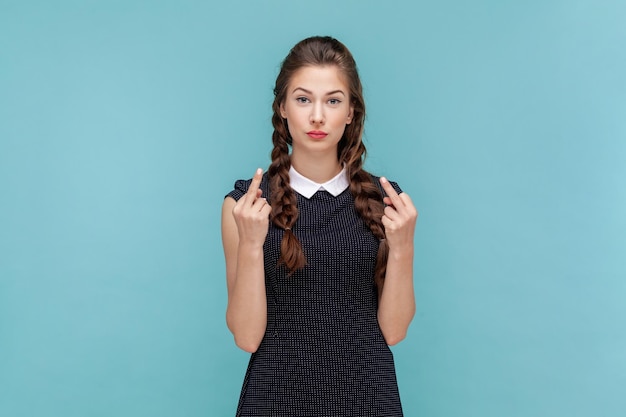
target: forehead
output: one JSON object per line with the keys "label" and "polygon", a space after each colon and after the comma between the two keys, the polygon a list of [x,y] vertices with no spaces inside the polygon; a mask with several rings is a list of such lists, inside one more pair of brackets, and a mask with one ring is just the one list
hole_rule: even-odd
{"label": "forehead", "polygon": [[335,66],[306,66],[297,70],[293,75],[289,83],[289,92],[298,87],[306,89],[315,92],[324,92],[328,91],[341,90],[347,94],[349,90],[344,74]]}

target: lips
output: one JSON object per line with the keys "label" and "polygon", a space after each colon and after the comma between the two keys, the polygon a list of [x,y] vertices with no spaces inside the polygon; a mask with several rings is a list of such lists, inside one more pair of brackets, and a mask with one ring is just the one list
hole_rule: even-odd
{"label": "lips", "polygon": [[307,135],[312,138],[315,139],[321,139],[325,138],[328,134],[322,131],[309,131],[311,132],[307,132]]}

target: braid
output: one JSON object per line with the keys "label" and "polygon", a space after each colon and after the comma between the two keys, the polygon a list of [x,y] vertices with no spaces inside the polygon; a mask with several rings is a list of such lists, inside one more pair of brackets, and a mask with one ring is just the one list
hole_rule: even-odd
{"label": "braid", "polygon": [[[384,210],[383,197],[379,187],[377,187],[369,173],[362,169],[363,162],[366,152],[365,146],[360,140],[355,147],[357,149],[344,149],[343,156],[345,161],[350,184],[350,189],[355,201],[355,209],[361,218],[369,228],[375,237],[379,239],[379,246],[374,273],[374,281],[380,294],[383,288],[386,271],[386,267],[388,256],[388,245],[386,241],[384,227],[382,223],[382,218]],[[352,156],[348,160],[348,155]]]}
{"label": "braid", "polygon": [[281,243],[281,254],[279,258],[279,264],[284,264],[290,275],[307,264],[301,244],[291,229],[298,218],[298,212],[296,196],[294,191],[290,185],[289,172],[291,164],[289,154],[289,143],[291,142],[285,122],[275,110],[272,120],[274,128],[272,139],[274,145],[271,155],[272,161],[268,170],[270,189],[271,219],[274,224],[285,231]]}

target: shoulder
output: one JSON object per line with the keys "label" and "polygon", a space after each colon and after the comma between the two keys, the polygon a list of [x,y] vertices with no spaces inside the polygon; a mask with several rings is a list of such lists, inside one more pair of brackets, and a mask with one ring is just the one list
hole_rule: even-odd
{"label": "shoulder", "polygon": [[[224,196],[226,197],[230,197],[237,201],[246,194],[251,184],[252,179],[240,179],[235,181],[233,189],[229,193]],[[269,182],[267,173],[264,173],[260,186],[260,188],[263,192],[263,196],[267,198],[269,195]]]}

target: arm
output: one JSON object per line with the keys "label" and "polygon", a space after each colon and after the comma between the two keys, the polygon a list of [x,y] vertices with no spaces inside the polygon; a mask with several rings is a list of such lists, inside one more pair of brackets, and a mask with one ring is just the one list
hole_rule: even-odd
{"label": "arm", "polygon": [[268,230],[271,208],[262,196],[259,187],[263,172],[258,169],[248,191],[238,202],[228,196],[224,201],[222,212],[222,237],[226,263],[228,302],[226,317],[227,324],[235,339],[237,346],[248,352],[255,352],[264,336],[267,322],[267,311],[264,270],[263,245]]}
{"label": "arm", "polygon": [[406,335],[407,329],[416,311],[413,283],[413,257],[414,249],[413,240],[415,225],[417,218],[417,211],[408,195],[404,193],[398,195],[391,185],[385,178],[381,178],[380,182],[388,197],[384,197],[385,208],[382,220],[389,249],[385,281],[379,297],[378,319],[381,330],[386,341],[390,346],[399,343]]}

